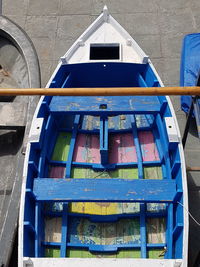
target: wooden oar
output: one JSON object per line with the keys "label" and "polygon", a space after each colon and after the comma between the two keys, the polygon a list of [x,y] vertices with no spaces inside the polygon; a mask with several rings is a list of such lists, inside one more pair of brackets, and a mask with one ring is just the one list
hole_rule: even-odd
{"label": "wooden oar", "polygon": [[188,171],[200,171],[200,167],[198,166],[187,166],[186,169]]}
{"label": "wooden oar", "polygon": [[55,95],[66,96],[130,96],[136,95],[134,96],[151,95],[200,95],[200,87],[195,86],[191,87],[142,87],[144,88],[138,87],[132,87],[98,88],[19,88],[21,89],[5,88],[7,89],[1,88],[0,91],[0,96],[16,95],[50,95],[57,96]]}

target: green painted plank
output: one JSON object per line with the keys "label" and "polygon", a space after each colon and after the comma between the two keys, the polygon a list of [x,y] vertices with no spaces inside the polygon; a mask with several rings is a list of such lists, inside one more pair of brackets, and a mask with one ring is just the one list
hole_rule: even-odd
{"label": "green painted plank", "polygon": [[122,250],[118,252],[116,256],[116,258],[140,258],[141,256],[140,250]]}
{"label": "green painted plank", "polygon": [[82,250],[70,248],[70,249],[67,250],[67,257],[74,258],[140,258],[140,250],[121,250],[116,253],[98,253],[90,252],[84,249],[85,250]]}
{"label": "green painted plank", "polygon": [[163,178],[162,173],[162,168],[160,167],[145,167],[144,170],[144,178],[147,179],[161,179]]}
{"label": "green painted plank", "polygon": [[117,169],[113,171],[94,171],[93,169],[89,168],[72,168],[72,178],[112,178],[131,179],[137,179],[138,177],[138,169],[136,168],[125,168]]}
{"label": "green painted plank", "polygon": [[[92,253],[86,250],[82,250],[70,248],[68,248],[67,251],[67,257],[74,258],[121,258],[140,258],[140,250],[121,250],[116,253]],[[164,250],[162,249],[156,249],[152,250],[152,249],[147,252],[147,254],[148,258],[157,259],[163,259],[164,257]],[[45,250],[45,257],[54,258],[59,258],[60,256],[60,251],[59,249],[47,248]]]}
{"label": "green painted plank", "polygon": [[45,257],[60,258],[60,249],[52,248],[46,248],[45,251]]}
{"label": "green painted plank", "polygon": [[[93,169],[89,168],[72,168],[72,178],[113,178],[132,179],[138,179],[138,169],[136,168],[123,168],[117,169],[113,171],[94,171]],[[144,170],[144,178],[147,179],[162,179],[162,171],[161,167],[145,167]]]}
{"label": "green painted plank", "polygon": [[57,140],[52,157],[52,160],[59,161],[66,161],[69,152],[71,137],[71,133],[61,132],[58,137]]}
{"label": "green painted plank", "polygon": [[164,257],[164,250],[162,249],[152,249],[147,252],[147,256],[148,258],[157,259],[163,259]]}

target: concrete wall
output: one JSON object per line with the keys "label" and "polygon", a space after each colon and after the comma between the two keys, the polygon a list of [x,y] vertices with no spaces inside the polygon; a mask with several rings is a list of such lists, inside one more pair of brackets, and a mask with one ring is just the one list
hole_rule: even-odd
{"label": "concrete wall", "polygon": [[10,0],[3,0],[3,14],[17,22],[29,35],[33,41],[39,56],[42,70],[42,76],[43,86],[47,82],[59,58],[70,46],[79,35],[83,32],[102,10],[105,3],[113,15],[118,21],[136,40],[144,50],[151,58],[163,80],[166,85],[178,85],[179,81],[179,59],[182,39],[185,34],[193,32],[197,32],[200,27],[200,19],[198,15],[200,11],[200,0],[194,0],[118,0],[41,0],[20,0],[16,1]]}

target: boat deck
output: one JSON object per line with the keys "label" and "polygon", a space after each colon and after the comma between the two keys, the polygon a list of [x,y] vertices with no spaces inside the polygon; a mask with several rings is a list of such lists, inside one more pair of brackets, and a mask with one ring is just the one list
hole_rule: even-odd
{"label": "boat deck", "polygon": [[[48,170],[48,178],[35,179],[33,192],[37,200],[45,203],[45,211],[46,215],[44,219],[45,231],[43,244],[46,248],[45,253],[46,257],[58,257],[62,256],[73,257],[128,257],[135,258],[139,257],[160,258],[164,257],[166,242],[165,236],[167,211],[166,204],[150,203],[154,201],[160,202],[160,198],[165,203],[173,200],[176,194],[175,181],[164,180],[158,182],[157,179],[163,179],[161,159],[151,131],[144,127],[145,116],[138,115],[137,122],[141,125],[138,140],[141,147],[142,166],[138,166],[137,149],[133,141],[132,129],[110,130],[109,135],[108,163],[106,169],[101,163],[101,156],[99,146],[99,130],[88,130],[90,126],[86,123],[85,129],[79,129],[75,139],[75,146],[73,147],[72,132],[68,131],[61,131],[56,140]],[[73,148],[73,160],[70,163],[70,152]],[[113,126],[112,121],[117,119],[111,117],[108,124]],[[152,188],[158,188],[158,194],[154,191],[152,195]],[[143,204],[144,198],[148,203],[148,196],[150,204]],[[136,200],[143,203],[128,203]],[[60,179],[67,177],[69,172],[70,179]],[[138,179],[139,172],[142,177]],[[98,125],[98,117],[95,124]],[[97,203],[87,201],[99,201]],[[120,203],[109,203],[113,201]],[[92,117],[93,124],[95,119]]]}
{"label": "boat deck", "polygon": [[[168,133],[173,127],[173,120],[165,97],[82,97],[45,97],[42,101],[34,126],[29,160],[26,190],[26,199],[24,223],[24,257],[61,257],[143,258],[182,258],[183,218],[183,210],[177,201],[182,202],[182,176],[180,170],[179,139],[168,139]],[[105,68],[102,63],[90,64],[63,65],[55,76],[50,87],[63,87],[77,83],[75,72],[76,67],[86,73],[88,69],[98,68],[102,73]],[[135,64],[122,64],[108,63],[108,71],[112,65],[119,74],[122,69],[129,71],[135,69],[133,82],[139,86],[141,79],[140,71],[146,69],[143,73],[143,83],[155,81],[154,73],[146,65],[140,65],[138,71]],[[105,73],[96,80],[97,86],[103,81],[105,87],[111,78]],[[78,80],[80,87],[86,80],[85,76],[80,72],[83,78]],[[88,76],[88,82],[93,83],[95,78]],[[126,83],[131,84],[131,76]],[[168,125],[165,116],[171,121]],[[26,246],[32,242],[33,246]]]}

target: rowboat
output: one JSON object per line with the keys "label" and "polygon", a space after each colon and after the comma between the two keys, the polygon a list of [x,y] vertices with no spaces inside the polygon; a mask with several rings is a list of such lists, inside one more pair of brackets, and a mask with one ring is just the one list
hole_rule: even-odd
{"label": "rowboat", "polygon": [[[12,249],[18,227],[19,206],[21,193],[22,179],[24,160],[24,156],[21,152],[24,143],[22,139],[26,136],[26,132],[30,130],[28,121],[32,121],[32,116],[36,107],[36,97],[20,96],[15,97],[11,96],[0,96],[0,103],[0,184],[0,266],[7,266],[9,262]],[[37,55],[31,42],[27,35],[22,30],[19,26],[6,17],[0,15],[0,88],[8,89],[6,88],[36,87],[40,87],[40,73]],[[0,1],[0,12],[1,8],[2,1]]]}
{"label": "rowboat", "polygon": [[[116,266],[187,266],[188,232],[188,215],[186,211],[188,207],[186,175],[184,157],[177,120],[169,96],[102,96],[43,96],[38,104],[32,124],[27,148],[23,181],[19,228],[19,266],[71,266]],[[126,31],[118,24],[105,7],[102,13],[80,37],[61,59],[55,71],[47,84],[47,88],[76,88],[139,87],[159,87],[163,85],[149,58]]]}

